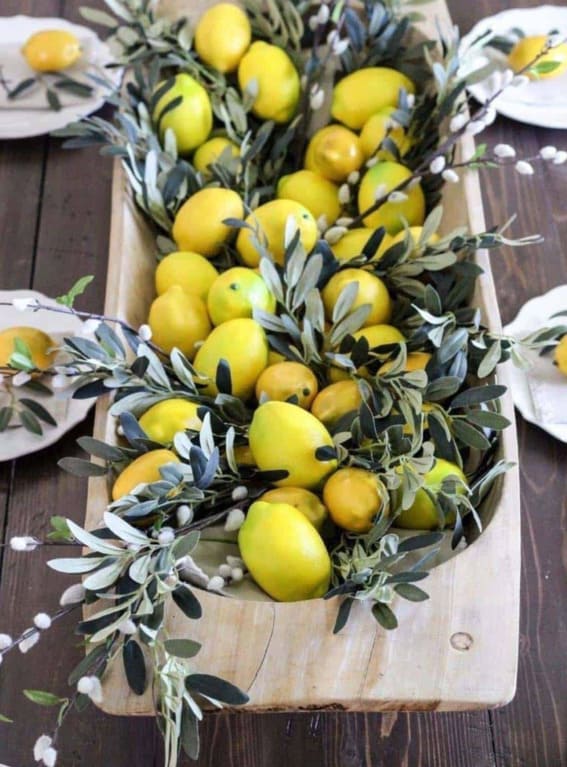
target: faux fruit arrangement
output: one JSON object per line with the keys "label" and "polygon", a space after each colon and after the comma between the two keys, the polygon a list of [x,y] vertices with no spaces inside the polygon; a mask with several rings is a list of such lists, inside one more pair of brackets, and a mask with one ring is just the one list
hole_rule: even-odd
{"label": "faux fruit arrangement", "polygon": [[[545,330],[521,343],[488,330],[471,300],[482,270],[473,260],[477,249],[533,243],[534,238],[512,241],[500,232],[446,231],[440,202],[443,185],[459,182],[458,170],[506,164],[514,154],[481,146],[470,158],[455,154],[459,139],[482,128],[492,117],[490,102],[468,113],[457,38],[436,43],[421,39],[397,3],[291,2],[212,4],[192,25],[155,16],[151,3],[111,2],[125,22],[91,10],[87,16],[110,27],[130,71],[114,122],[88,118],[61,131],[69,147],[95,146],[121,160],[135,200],[156,241],[155,297],[144,325],[135,330],[121,318],[98,317],[93,339],[67,338],[63,349],[72,359],[64,371],[75,398],[115,393],[110,413],[118,420],[114,443],[83,437],[79,444],[98,461],[68,458],[60,465],[83,476],[107,476],[111,501],[95,534],[63,518],[54,518],[54,538],[87,546],[89,555],[51,560],[52,569],[85,577],[62,605],[98,602],[79,627],[90,647],[76,674],[78,695],[101,702],[101,679],[119,652],[131,690],[141,696],[151,677],[168,767],[176,765],[180,748],[197,757],[201,703],[239,705],[248,697],[228,681],[191,670],[199,642],[169,637],[165,611],[171,600],[192,621],[203,615],[196,588],[236,598],[242,590],[283,602],[339,596],[335,633],[343,629],[355,604],[367,601],[376,620],[388,630],[398,626],[392,607],[398,597],[417,602],[428,598],[421,585],[443,542],[454,548],[482,529],[483,502],[496,478],[510,467],[498,457],[499,434],[509,423],[497,404],[506,388],[493,382],[496,365],[512,357],[519,362],[523,345],[552,346],[567,329]],[[203,545],[222,541],[223,561],[204,561]],[[556,156],[548,146],[539,159],[550,161]],[[526,173],[527,162],[516,162],[517,172]],[[35,544],[22,538],[20,551]]]}

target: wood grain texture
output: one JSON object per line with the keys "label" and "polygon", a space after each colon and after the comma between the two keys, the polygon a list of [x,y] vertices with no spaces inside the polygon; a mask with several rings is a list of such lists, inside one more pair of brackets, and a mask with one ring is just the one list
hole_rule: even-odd
{"label": "wood grain texture", "polygon": [[[293,764],[320,767],[559,767],[567,766],[567,684],[563,667],[567,649],[567,548],[565,542],[565,483],[566,447],[519,418],[522,483],[523,549],[520,671],[517,694],[512,704],[498,711],[449,714],[349,714],[341,712],[251,715],[222,714],[208,717],[203,727],[201,767],[288,767]],[[521,220],[512,228],[516,235],[541,231],[547,243],[527,251],[504,250],[491,255],[503,321],[510,321],[525,300],[567,280],[567,227],[564,204],[566,185],[564,169],[554,167],[530,180],[490,171],[482,177],[488,224],[504,220],[511,212],[521,211]],[[16,667],[10,659],[0,671],[0,712],[13,715],[17,726],[0,726],[0,762],[15,767],[31,766],[30,743],[47,723],[40,710],[21,700],[20,687],[46,685],[65,694],[65,681],[71,657],[80,657],[72,636],[62,630],[44,638],[43,646]],[[61,221],[47,218],[38,211],[39,190],[29,177],[41,170],[41,159],[30,160],[35,145],[41,148],[43,139],[0,144],[0,283],[4,288],[28,286],[33,262],[32,253],[13,247],[29,241],[30,228],[43,218],[43,227],[59,228]],[[87,717],[74,717],[61,742],[61,767],[161,767],[161,751],[152,720],[109,717],[91,708]],[[92,429],[88,422],[57,447],[10,465],[2,465],[0,473],[0,510],[9,493],[19,502],[9,504],[10,534],[30,530],[34,518],[41,521],[37,509],[53,514],[56,497],[70,514],[73,507],[79,519],[85,500],[84,486],[78,481],[69,482],[55,467],[57,457],[72,454],[75,437]],[[24,587],[32,569],[28,560],[7,587],[8,574],[16,567],[17,557],[8,555],[0,580],[0,630],[28,625],[35,611],[53,604],[66,580],[33,582],[31,590]],[[499,119],[490,132],[489,139],[511,141],[521,153],[551,143],[567,149],[567,137],[559,131],[546,131]],[[97,159],[88,181],[91,204],[99,209],[93,249],[102,272],[106,262],[108,222],[104,217],[110,194],[109,171],[101,178]],[[448,0],[452,16],[465,32],[479,17],[505,9],[504,0],[480,0],[476,3]],[[56,14],[59,3],[43,0],[1,0],[0,13]],[[102,280],[82,304],[102,309]],[[58,264],[62,274],[76,274],[73,254],[68,251]],[[82,0],[65,3],[65,15],[74,19]],[[85,161],[78,153],[71,169],[80,174]],[[4,184],[7,157],[12,168],[10,185]],[[536,6],[539,0],[516,0],[515,5]],[[23,597],[34,591],[34,600],[23,607]],[[90,0],[88,4],[102,7],[102,0]],[[24,269],[13,269],[16,257]],[[18,214],[23,225],[13,228]]]}

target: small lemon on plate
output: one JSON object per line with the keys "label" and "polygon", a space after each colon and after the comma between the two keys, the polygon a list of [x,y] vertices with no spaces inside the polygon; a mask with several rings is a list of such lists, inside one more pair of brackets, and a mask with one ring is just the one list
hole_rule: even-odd
{"label": "small lemon on plate", "polygon": [[38,370],[45,370],[53,364],[55,356],[54,348],[55,343],[51,337],[39,329],[26,326],[14,326],[0,331],[0,368],[9,366],[10,357],[17,351],[16,341],[20,340],[28,349],[33,363]]}
{"label": "small lemon on plate", "polygon": [[81,49],[79,40],[71,31],[59,29],[39,31],[30,36],[22,48],[22,53],[30,67],[37,72],[57,72],[67,69],[75,64],[81,56]]}
{"label": "small lemon on plate", "polygon": [[[508,59],[509,66],[515,72],[521,72],[532,80],[549,79],[556,77],[567,71],[567,43],[562,43],[552,48],[547,52],[540,56],[548,42],[548,37],[544,35],[525,37],[518,41],[510,53]],[[525,69],[531,62],[535,62],[532,67]]]}
{"label": "small lemon on plate", "polygon": [[561,338],[561,339],[555,348],[554,355],[555,363],[562,374],[567,375],[567,334]]}
{"label": "small lemon on plate", "polygon": [[236,70],[251,41],[252,33],[250,22],[245,12],[237,6],[231,3],[218,3],[209,8],[200,18],[196,26],[194,39],[195,49],[203,62],[222,73],[228,73]]}

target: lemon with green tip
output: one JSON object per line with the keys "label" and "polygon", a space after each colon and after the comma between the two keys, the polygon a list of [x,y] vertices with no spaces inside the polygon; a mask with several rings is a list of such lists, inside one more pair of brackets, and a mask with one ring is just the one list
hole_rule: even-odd
{"label": "lemon with green tip", "polygon": [[214,325],[219,325],[231,319],[247,317],[252,317],[254,309],[259,309],[272,314],[275,310],[276,302],[274,297],[267,287],[262,277],[251,269],[244,267],[233,267],[219,275],[210,288],[207,300],[207,306],[210,318]]}
{"label": "lemon with green tip", "polygon": [[[366,215],[363,222],[365,226],[375,229],[383,226],[389,235],[395,235],[406,225],[423,225],[425,216],[425,196],[419,183],[409,188],[404,188],[402,193],[406,198],[400,201],[386,201],[375,211]],[[401,184],[411,178],[412,174],[410,170],[401,164],[389,161],[381,161],[372,166],[363,176],[358,193],[358,207],[359,215],[363,214],[373,206],[377,200],[387,196]]]}
{"label": "lemon with green tip", "polygon": [[[422,530],[433,530],[441,527],[435,503],[424,489],[420,488],[417,492],[413,503],[408,509],[404,510],[395,518],[394,525],[400,528]],[[424,475],[424,485],[434,496],[438,494],[444,480],[450,477],[454,477],[465,484],[458,487],[457,492],[462,494],[466,493],[466,477],[462,470],[455,464],[446,460],[437,458],[431,470]]]}

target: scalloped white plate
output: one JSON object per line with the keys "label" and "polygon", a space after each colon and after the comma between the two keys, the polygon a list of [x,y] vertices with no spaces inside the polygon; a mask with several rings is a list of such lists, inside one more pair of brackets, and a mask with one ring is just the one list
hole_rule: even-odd
{"label": "scalloped white plate", "polygon": [[[48,409],[57,422],[57,427],[42,423],[43,432],[41,436],[32,434],[23,428],[14,428],[0,433],[0,462],[14,459],[23,455],[35,452],[56,442],[66,433],[82,421],[96,400],[81,400],[57,398],[30,392],[24,388],[14,389],[16,397],[30,397],[36,399]],[[72,315],[59,314],[44,310],[33,311],[29,310],[21,311],[12,306],[0,306],[0,329],[16,326],[26,326],[38,328],[50,335],[56,342],[60,342],[64,336],[79,335],[83,327],[82,320]],[[15,298],[35,298],[43,304],[56,305],[55,301],[38,292],[29,290],[16,290],[14,291],[0,291],[0,302],[11,301]],[[6,404],[7,396],[0,387],[0,405]],[[49,384],[46,380],[41,383]]]}
{"label": "scalloped white plate", "polygon": [[[58,18],[31,17],[20,15],[9,17],[0,17],[0,61],[3,76],[12,86],[34,74],[19,50],[31,34],[44,29],[64,29],[76,34],[85,53],[79,63],[65,72],[75,78],[92,85],[84,73],[89,69],[101,70],[113,60],[110,48],[89,28]],[[15,101],[9,101],[3,89],[0,89],[0,139],[16,139],[41,135],[64,127],[71,122],[88,115],[100,108],[105,100],[104,88],[95,84],[92,96],[88,98],[58,94],[64,107],[59,111],[53,111],[47,106],[44,93],[32,89],[29,95]],[[104,69],[104,76],[118,87],[121,76],[121,69]]]}
{"label": "scalloped white plate", "polygon": [[[518,121],[543,127],[562,129],[567,129],[567,72],[554,78],[530,82],[518,87],[509,87],[494,103],[495,110],[502,115]],[[461,43],[461,50],[465,50],[482,34],[489,30],[498,35],[505,35],[514,28],[522,29],[529,35],[543,35],[555,30],[567,37],[567,6],[559,6],[543,5],[535,8],[512,8],[480,20],[464,38]],[[491,77],[486,80],[469,87],[469,91],[479,103],[484,103],[491,93]],[[490,48],[483,48],[480,53],[479,64],[488,59],[497,62],[503,71],[506,67],[506,59],[502,54]]]}
{"label": "scalloped white plate", "polygon": [[[527,336],[537,328],[549,324],[565,324],[566,318],[559,318],[549,321],[550,316],[557,312],[567,309],[567,285],[561,285],[544,294],[530,300],[522,307],[514,320],[504,328],[504,333],[517,339]],[[528,377],[528,371],[524,371],[509,363],[509,370],[512,394],[515,405],[525,420],[538,426],[559,440],[567,443],[567,424],[556,424],[542,421],[538,414],[533,398]],[[551,378],[560,375],[556,371],[549,356],[541,357],[534,353],[531,357],[533,364],[537,366],[543,377]],[[567,379],[565,379],[564,401],[560,401],[563,412],[567,412]]]}

